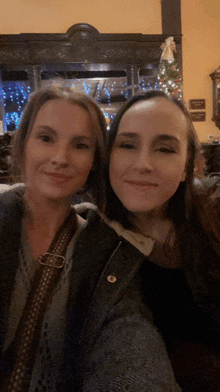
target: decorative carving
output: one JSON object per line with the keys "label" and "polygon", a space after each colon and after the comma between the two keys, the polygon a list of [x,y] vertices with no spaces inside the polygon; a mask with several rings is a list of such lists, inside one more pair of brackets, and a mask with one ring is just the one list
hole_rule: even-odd
{"label": "decorative carving", "polygon": [[77,61],[83,61],[96,62],[95,57],[98,56],[99,49],[98,48],[98,44],[95,40],[93,36],[87,32],[76,32],[72,38],[75,40],[72,39],[72,48],[71,52],[75,54],[77,58]]}
{"label": "decorative carving", "polygon": [[[89,63],[88,68],[88,72],[100,69],[99,64],[108,64],[105,70],[111,70],[126,69],[127,81],[132,95],[139,89],[139,68],[147,69],[148,64],[151,64],[150,69],[156,68],[160,58],[161,51],[160,47],[166,36],[160,34],[156,35],[134,34],[100,34],[97,29],[88,24],[75,24],[69,28],[65,34],[26,34],[0,35],[0,67],[7,72],[28,69],[28,80],[32,91],[36,89],[41,83],[41,72],[46,69],[49,73],[58,72],[83,72],[85,64]],[[181,68],[181,35],[175,35],[175,41],[177,45],[178,59]]]}
{"label": "decorative carving", "polygon": [[[1,50],[0,51],[0,61],[2,65],[9,64],[30,64],[34,65],[43,63],[60,64],[79,62],[89,62],[98,63],[102,62],[114,64],[118,62],[123,65],[132,64],[145,65],[149,62],[153,62],[159,59],[161,42],[164,42],[164,35],[124,34],[101,34],[92,26],[88,24],[75,24],[69,28],[66,34],[29,34],[7,35],[0,35]],[[175,37],[175,41],[178,42],[178,50],[181,54],[181,37]]]}
{"label": "decorative carving", "polygon": [[1,64],[13,63],[22,62],[26,62],[29,57],[29,50],[26,48],[9,48],[11,49],[0,50],[0,58]]}
{"label": "decorative carving", "polygon": [[136,51],[137,55],[137,60],[143,60],[147,61],[148,59],[153,60],[157,60],[157,58],[159,63],[159,60],[161,53],[160,47],[149,47],[147,48],[140,48]]}
{"label": "decorative carving", "polygon": [[103,62],[103,60],[111,61],[115,62],[119,60],[123,60],[124,63],[127,59],[132,59],[134,54],[131,49],[121,48],[110,48],[102,46],[102,47],[99,52],[100,58]]}
{"label": "decorative carving", "polygon": [[90,34],[87,32],[76,32],[73,36],[71,40],[71,41],[73,44],[74,45],[86,45],[90,44],[94,45],[94,44],[96,41],[95,37],[94,37]]}
{"label": "decorative carving", "polygon": [[83,35],[89,37],[89,36],[94,38],[91,38],[97,40],[100,34],[97,29],[92,26],[88,24],[82,24],[78,23],[80,24],[76,24],[70,27],[67,32],[66,35],[72,41],[74,41],[75,40],[77,35],[81,36],[82,37]]}
{"label": "decorative carving", "polygon": [[32,53],[33,57],[38,63],[40,59],[42,62],[46,60],[48,61],[55,62],[60,61],[58,60],[68,61],[71,53],[71,46],[63,46],[57,45],[57,47],[54,46],[45,48],[33,48]]}

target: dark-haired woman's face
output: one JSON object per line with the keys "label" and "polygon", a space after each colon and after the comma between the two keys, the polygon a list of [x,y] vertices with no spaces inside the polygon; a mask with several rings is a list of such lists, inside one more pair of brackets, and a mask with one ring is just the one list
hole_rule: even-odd
{"label": "dark-haired woman's face", "polygon": [[185,171],[187,156],[187,120],[181,110],[173,103],[163,98],[155,98],[147,101],[140,101],[133,105],[123,116],[120,122],[117,135],[111,152],[109,173],[111,186],[119,199],[126,209],[134,214],[143,213],[147,213],[155,211],[157,214],[164,210],[164,206],[176,191],[181,181],[185,181]]}

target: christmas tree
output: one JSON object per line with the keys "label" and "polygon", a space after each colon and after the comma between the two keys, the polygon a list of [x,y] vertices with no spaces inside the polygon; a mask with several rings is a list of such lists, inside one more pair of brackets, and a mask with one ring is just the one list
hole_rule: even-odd
{"label": "christmas tree", "polygon": [[161,46],[163,52],[160,59],[158,77],[158,89],[163,91],[169,96],[175,96],[179,100],[183,99],[182,88],[182,81],[181,77],[179,73],[179,69],[178,62],[174,58],[173,52],[176,51],[176,46],[173,37],[168,37],[165,41]]}

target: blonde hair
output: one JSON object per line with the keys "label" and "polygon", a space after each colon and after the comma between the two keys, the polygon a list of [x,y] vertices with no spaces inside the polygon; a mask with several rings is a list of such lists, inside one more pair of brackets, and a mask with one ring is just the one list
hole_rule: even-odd
{"label": "blonde hair", "polygon": [[18,129],[15,133],[12,149],[12,176],[18,182],[24,172],[24,161],[26,144],[33,127],[37,114],[45,103],[52,100],[62,99],[73,105],[77,105],[84,109],[90,115],[93,125],[97,144],[95,153],[93,169],[90,173],[85,188],[90,194],[93,200],[99,207],[102,211],[104,204],[104,176],[103,174],[104,162],[106,155],[105,151],[106,141],[106,123],[105,118],[101,110],[93,99],[92,99],[85,94],[75,89],[64,81],[52,81],[46,86],[29,95],[29,100],[26,106]]}

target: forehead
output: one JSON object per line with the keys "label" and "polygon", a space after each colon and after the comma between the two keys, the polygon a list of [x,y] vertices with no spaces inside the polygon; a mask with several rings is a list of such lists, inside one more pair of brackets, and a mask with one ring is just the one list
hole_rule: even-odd
{"label": "forehead", "polygon": [[125,131],[125,128],[129,132],[133,132],[137,133],[146,132],[174,134],[184,139],[187,134],[187,120],[184,114],[178,106],[164,98],[160,98],[155,98],[144,101],[137,102],[125,112],[120,122],[118,130],[118,134]]}
{"label": "forehead", "polygon": [[58,119],[58,118],[62,119],[66,118],[66,115],[76,117],[74,116],[83,117],[83,116],[88,117],[89,115],[88,111],[78,104],[73,102],[70,102],[64,99],[54,99],[44,103],[40,108],[36,116],[35,121],[39,118],[43,117],[49,120]]}
{"label": "forehead", "polygon": [[80,134],[94,135],[94,123],[90,114],[91,113],[76,103],[71,103],[66,100],[62,99],[54,99],[56,100],[51,100],[43,104],[32,123],[30,125],[28,137],[32,134],[32,131],[36,130],[40,127],[44,127],[45,126],[50,128],[57,132],[59,132],[63,135]]}

